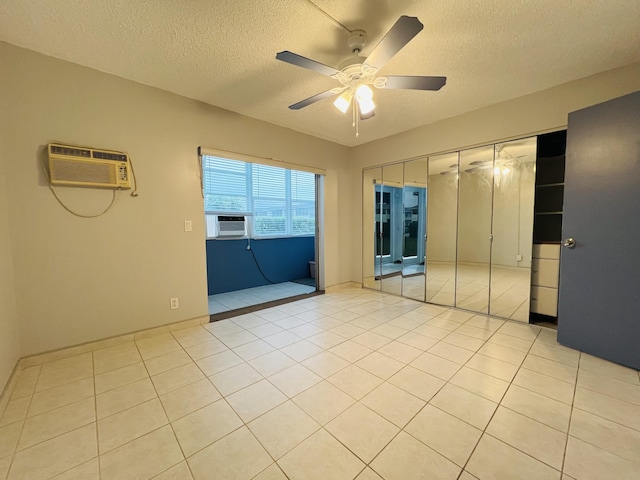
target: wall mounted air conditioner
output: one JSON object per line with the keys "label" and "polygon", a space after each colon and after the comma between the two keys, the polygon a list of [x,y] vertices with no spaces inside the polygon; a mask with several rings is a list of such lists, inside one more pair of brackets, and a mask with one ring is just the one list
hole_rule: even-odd
{"label": "wall mounted air conditioner", "polygon": [[130,161],[127,153],[55,144],[48,144],[49,173],[51,184],[55,185],[125,189],[131,188],[130,179]]}
{"label": "wall mounted air conditioner", "polygon": [[218,215],[216,220],[217,226],[217,237],[242,237],[246,236],[246,221],[245,216],[228,216]]}

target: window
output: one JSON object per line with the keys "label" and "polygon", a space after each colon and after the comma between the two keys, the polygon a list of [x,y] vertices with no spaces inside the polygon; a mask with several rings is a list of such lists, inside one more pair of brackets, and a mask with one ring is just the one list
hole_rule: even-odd
{"label": "window", "polygon": [[[215,222],[210,221],[214,214],[242,214],[250,217],[249,223],[253,237],[282,237],[315,234],[315,174],[205,155],[202,157],[205,212],[207,216],[207,225],[213,226]],[[208,237],[214,237],[213,233],[208,226]]]}

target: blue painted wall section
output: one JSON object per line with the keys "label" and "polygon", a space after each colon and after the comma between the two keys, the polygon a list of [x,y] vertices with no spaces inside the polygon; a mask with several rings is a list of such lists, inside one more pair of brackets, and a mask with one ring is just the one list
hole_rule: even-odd
{"label": "blue painted wall section", "polygon": [[[245,289],[270,284],[263,277],[257,267],[251,252],[247,250],[247,239],[239,240],[206,240],[208,291],[209,295]],[[315,237],[293,237],[287,238],[251,240],[251,247],[265,276],[275,283],[290,281],[309,277],[309,261],[313,261],[315,257],[314,250]]]}

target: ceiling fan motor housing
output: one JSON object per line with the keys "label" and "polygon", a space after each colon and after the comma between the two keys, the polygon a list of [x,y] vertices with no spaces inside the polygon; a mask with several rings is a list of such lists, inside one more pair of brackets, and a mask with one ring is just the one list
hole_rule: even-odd
{"label": "ceiling fan motor housing", "polygon": [[358,55],[363,49],[366,44],[366,32],[362,30],[353,30],[348,36],[347,41],[347,45],[351,53]]}

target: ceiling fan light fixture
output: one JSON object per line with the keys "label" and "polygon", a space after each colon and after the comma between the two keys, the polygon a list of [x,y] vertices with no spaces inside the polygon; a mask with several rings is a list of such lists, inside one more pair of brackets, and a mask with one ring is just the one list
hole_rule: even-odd
{"label": "ceiling fan light fixture", "polygon": [[369,86],[365,84],[361,84],[356,88],[355,95],[359,108],[361,115],[368,118],[369,114],[373,112],[375,108],[375,104],[372,99],[373,95],[373,91]]}
{"label": "ceiling fan light fixture", "polygon": [[360,56],[366,43],[366,33],[362,30],[349,30],[341,24],[339,25],[350,33],[346,44],[353,55],[341,63],[338,69],[286,50],[276,53],[275,59],[316,72],[338,81],[341,86],[313,96],[289,106],[290,110],[297,110],[335,95],[340,95],[332,104],[344,114],[352,107],[353,123],[358,137],[358,121],[374,117],[376,105],[373,100],[372,87],[383,89],[427,90],[434,91],[438,90],[446,84],[446,77],[420,76],[398,76],[376,77],[379,71],[425,27],[417,17],[402,15],[387,32],[367,57]]}
{"label": "ceiling fan light fixture", "polygon": [[373,108],[366,113],[363,113],[361,110],[359,114],[360,120],[366,120],[371,118],[375,116],[375,111]]}
{"label": "ceiling fan light fixture", "polygon": [[364,84],[360,84],[356,89],[355,94],[359,102],[361,102],[364,100],[371,100],[373,95],[373,91],[372,90],[368,85]]}
{"label": "ceiling fan light fixture", "polygon": [[[366,118],[369,118],[368,115],[374,111],[375,109],[375,104],[372,99],[357,99],[358,101],[359,110],[362,116],[367,116]],[[369,115],[372,116],[374,115]]]}
{"label": "ceiling fan light fixture", "polygon": [[350,92],[346,91],[341,94],[341,95],[337,97],[333,104],[337,109],[343,113],[346,113],[351,103],[351,101],[353,96]]}

